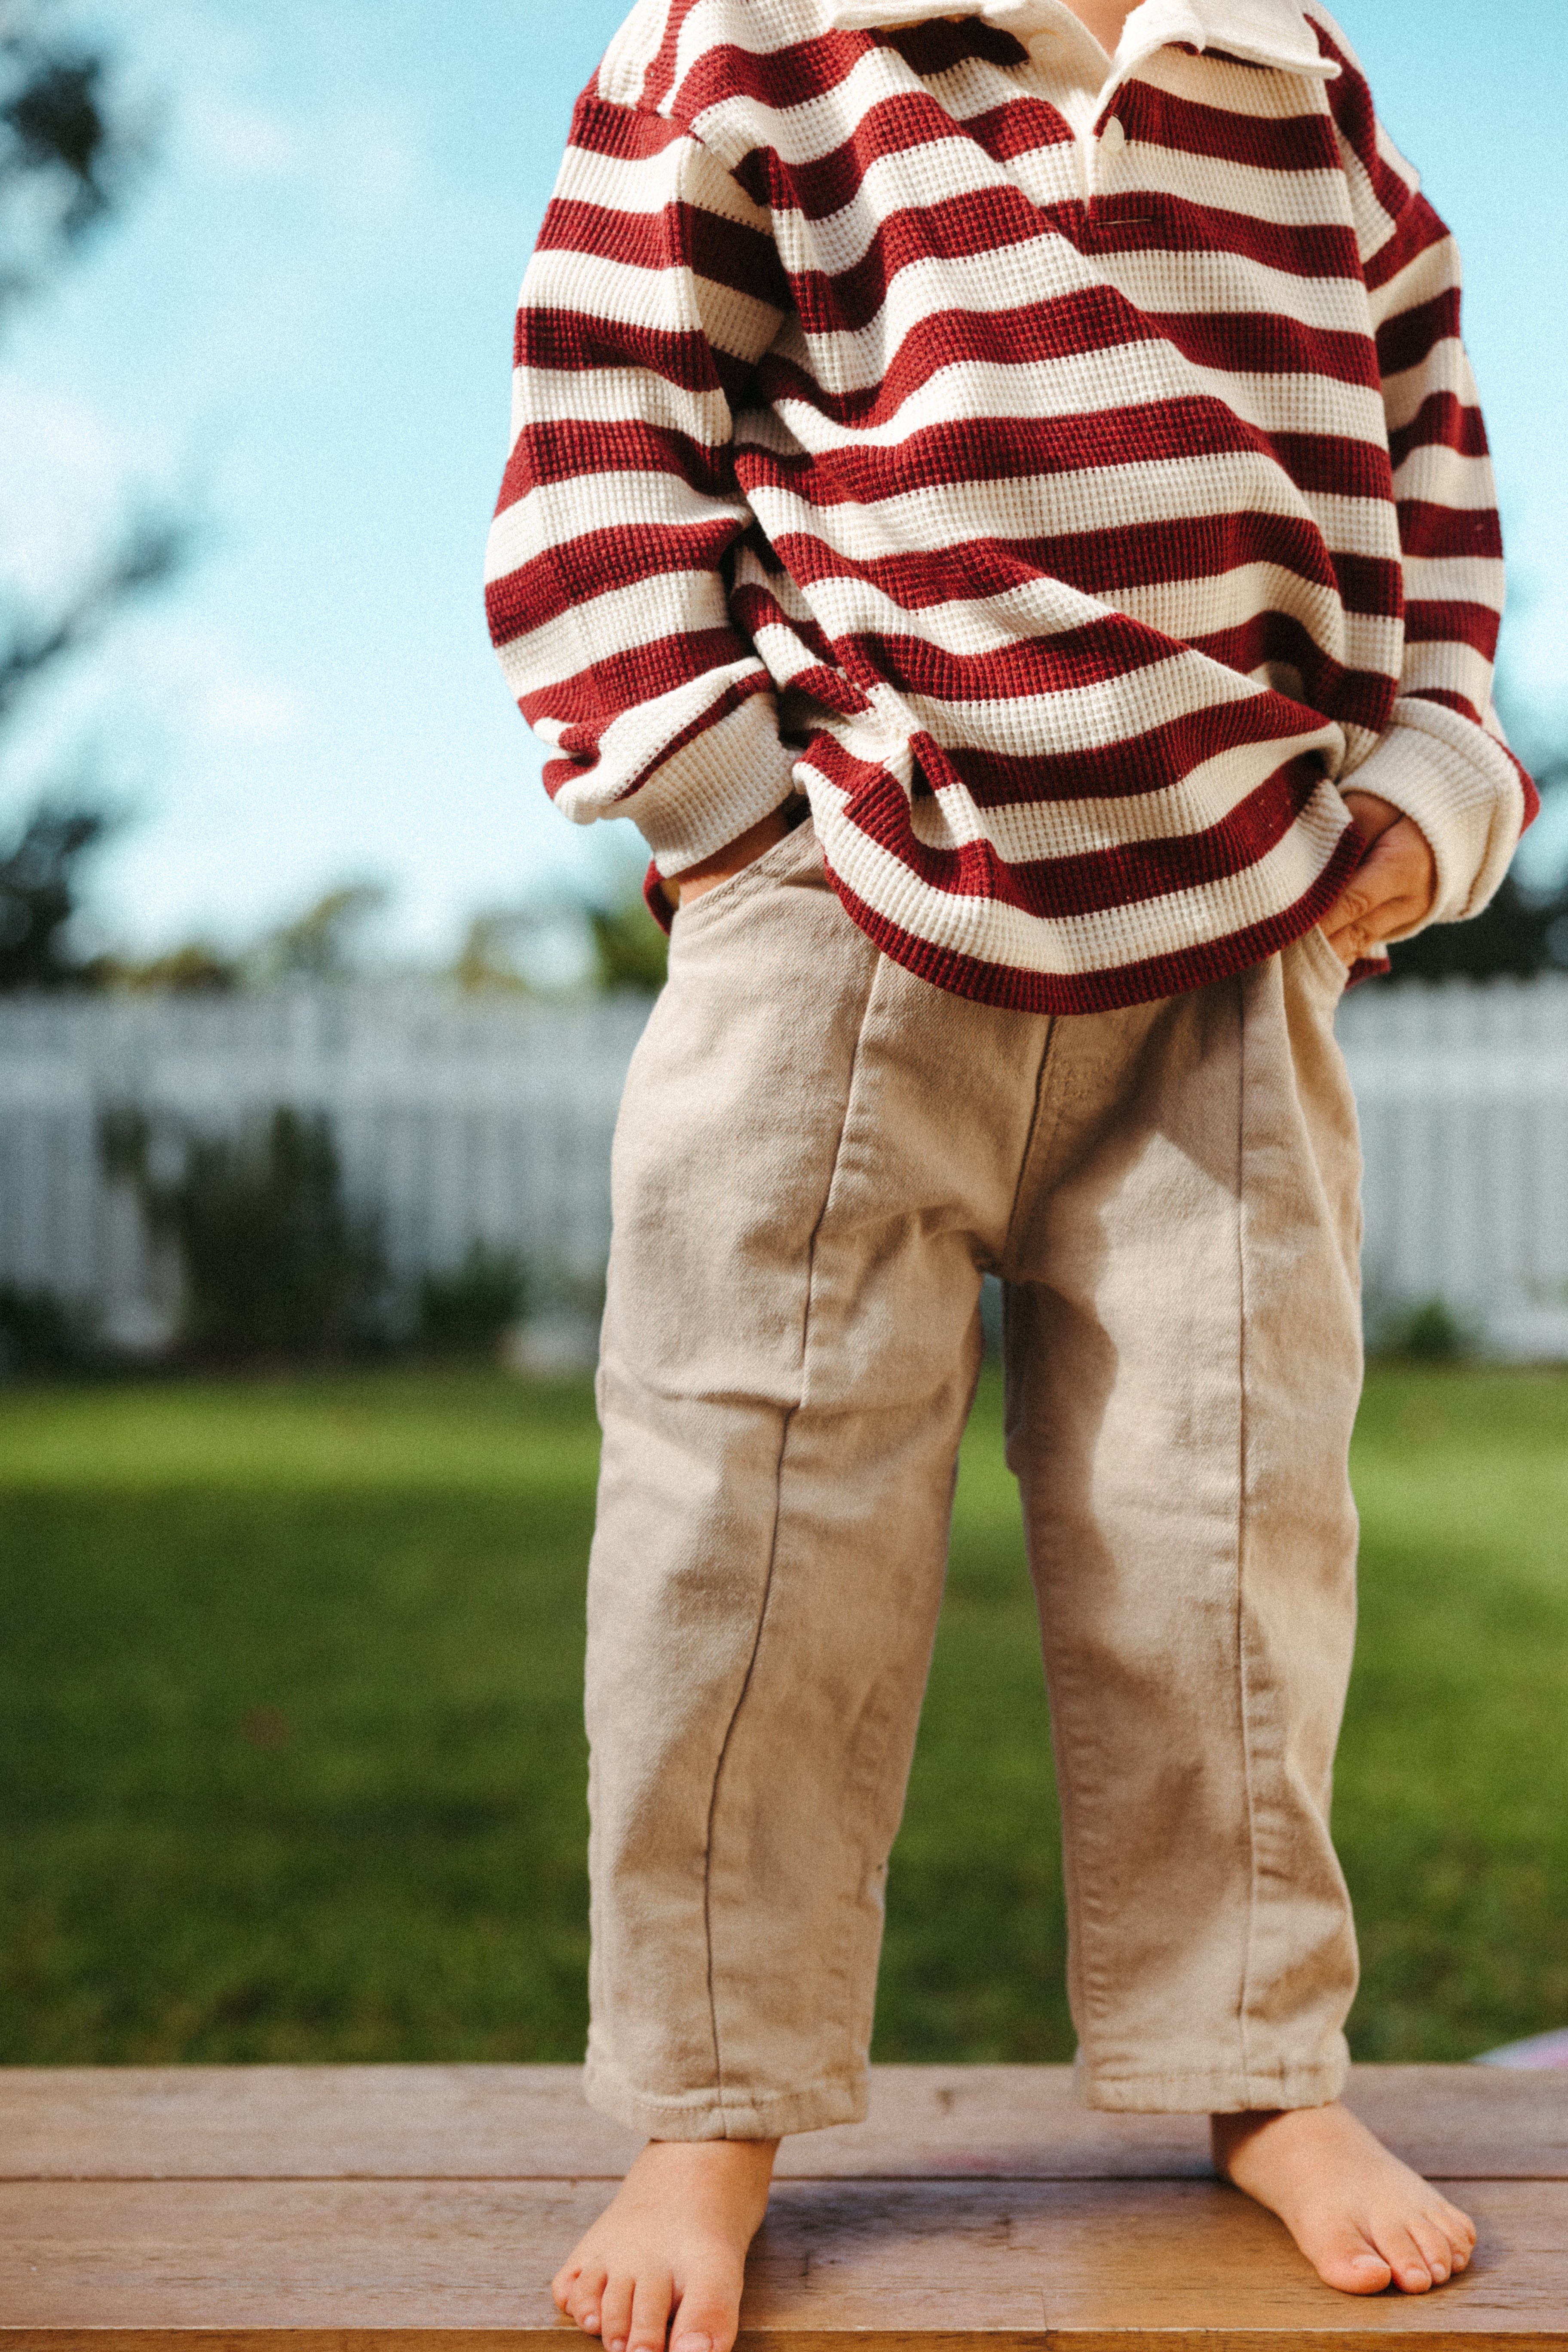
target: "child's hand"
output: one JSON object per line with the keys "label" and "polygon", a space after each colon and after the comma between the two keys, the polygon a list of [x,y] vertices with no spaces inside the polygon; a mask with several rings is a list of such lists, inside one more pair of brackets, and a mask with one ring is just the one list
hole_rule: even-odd
{"label": "child's hand", "polygon": [[1321,920],[1321,928],[1331,945],[1348,965],[1374,949],[1380,941],[1422,919],[1431,906],[1436,888],[1436,867],[1431,847],[1415,822],[1380,796],[1352,788],[1342,795],[1364,842],[1363,859],[1342,893]]}
{"label": "child's hand", "polygon": [[676,909],[742,870],[783,837],[788,827],[783,807],[757,823],[726,846],[674,877],[661,877],[659,887],[667,901]]}

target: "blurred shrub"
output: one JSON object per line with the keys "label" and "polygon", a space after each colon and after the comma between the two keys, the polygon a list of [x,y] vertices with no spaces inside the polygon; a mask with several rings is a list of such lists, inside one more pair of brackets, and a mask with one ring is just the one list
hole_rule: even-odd
{"label": "blurred shrub", "polygon": [[480,1357],[494,1353],[503,1331],[522,1317],[529,1286],[522,1265],[515,1255],[492,1251],[475,1240],[457,1270],[424,1276],[419,1287],[417,1335],[423,1346],[444,1354]]}
{"label": "blurred shrub", "polygon": [[1379,1353],[1410,1361],[1432,1363],[1456,1361],[1470,1350],[1470,1337],[1463,1325],[1441,1297],[1435,1297],[1386,1321],[1382,1330]]}
{"label": "blurred shrub", "polygon": [[0,1378],[18,1373],[59,1371],[76,1368],[87,1360],[90,1352],[79,1317],[48,1289],[0,1283]]}
{"label": "blurred shrub", "polygon": [[595,985],[609,994],[626,991],[652,994],[663,988],[667,973],[668,940],[652,918],[640,895],[613,907],[595,906],[588,910],[595,951]]}
{"label": "blurred shrub", "polygon": [[134,1183],[152,1230],[178,1246],[184,1283],[182,1329],[186,1349],[203,1357],[229,1360],[334,1356],[376,1338],[386,1282],[375,1219],[351,1210],[344,1198],[341,1168],[328,1120],[279,1107],[262,1129],[237,1137],[205,1137],[166,1121],[155,1127],[139,1111],[110,1113],[102,1122],[102,1148],[108,1171]]}

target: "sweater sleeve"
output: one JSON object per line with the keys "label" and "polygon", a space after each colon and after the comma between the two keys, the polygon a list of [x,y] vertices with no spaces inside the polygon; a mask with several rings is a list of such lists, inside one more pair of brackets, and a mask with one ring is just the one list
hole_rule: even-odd
{"label": "sweater sleeve", "polygon": [[1508,748],[1491,700],[1493,663],[1503,602],[1502,552],[1491,467],[1473,377],[1460,338],[1460,269],[1455,243],[1373,113],[1364,83],[1352,70],[1343,76],[1334,101],[1375,331],[1405,568],[1405,645],[1399,689],[1386,730],[1338,781],[1380,795],[1416,822],[1432,847],[1438,878],[1428,921],[1456,920],[1479,913],[1500,886],[1520,835],[1539,805],[1533,785]]}
{"label": "sweater sleeve", "polygon": [[590,93],[578,103],[564,163],[523,288],[517,326],[512,445],[488,550],[487,598],[493,643],[525,719],[555,752],[543,770],[547,791],[574,822],[628,814],[643,832],[661,873],[674,876],[733,839],[789,796],[795,753],[781,742],[772,678],[727,608],[726,556],[753,520],[732,474],[732,406],[783,317],[783,280],[768,218],[698,142],[661,117]]}

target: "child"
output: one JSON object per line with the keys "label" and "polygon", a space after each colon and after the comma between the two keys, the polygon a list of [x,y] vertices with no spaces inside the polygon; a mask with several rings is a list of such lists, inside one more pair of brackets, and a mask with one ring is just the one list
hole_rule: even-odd
{"label": "child", "polygon": [[669,978],[633,1063],[616,1143],[615,1229],[599,1386],[605,1451],[588,1607],[594,1956],[587,2095],[650,2144],[555,2283],[560,2307],[617,2352],[727,2352],[778,2137],[861,2116],[883,1896],[939,1602],[957,1445],[977,1378],[981,1274],[1005,1278],[1008,1438],[1040,1608],[1061,1801],[1079,2083],[1095,2106],[1209,2112],[1219,2169],[1282,2218],[1324,2279],[1349,2292],[1422,2291],[1466,2264],[1474,2230],[1338,2105],[1357,1960],[1328,1822],[1331,1766],[1352,1650],[1356,1528],[1345,1467],[1360,1381],[1358,1141],[1332,1013],[1348,971],[1426,922],[1472,915],[1497,887],[1532,800],[1489,709],[1500,555],[1483,433],[1458,333],[1457,257],[1375,118],[1355,58],[1316,0],[640,0],[584,96],[520,312],[515,442],[491,541],[491,625],[525,715],[556,750],[545,782],[572,819],[631,815],[652,847],[649,900],[672,927]]}

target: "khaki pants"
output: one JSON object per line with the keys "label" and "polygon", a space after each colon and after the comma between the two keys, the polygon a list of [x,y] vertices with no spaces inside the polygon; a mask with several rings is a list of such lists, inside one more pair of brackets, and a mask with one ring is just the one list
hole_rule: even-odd
{"label": "khaki pants", "polygon": [[589,1603],[593,1944],[588,2096],[619,2121],[662,2138],[773,2137],[861,2116],[888,1856],[899,1822],[943,1581],[957,1448],[978,1375],[982,1270],[1005,1279],[1007,1421],[1043,1633],[1065,1841],[1070,1993],[1085,2095],[1100,2108],[1218,2110],[1321,2104],[1340,2092],[1357,1961],[1346,1893],[1328,1833],[1331,1769],[1352,1646],[1356,1528],[1345,1463],[1360,1383],[1358,1148],[1351,1089],[1331,1028],[1343,971],[1319,932],[1237,978],[1162,1003],[1054,1021],[960,1001],[881,958],[833,898],[808,824],[677,917],[668,979],[633,1062],[616,1142],[614,1242],[599,1390],[605,1444]]}

